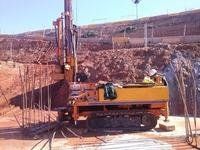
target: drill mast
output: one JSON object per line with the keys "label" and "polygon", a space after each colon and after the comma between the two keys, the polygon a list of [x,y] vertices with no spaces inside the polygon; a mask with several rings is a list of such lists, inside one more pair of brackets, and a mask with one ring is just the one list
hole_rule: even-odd
{"label": "drill mast", "polygon": [[77,26],[73,25],[72,12],[72,0],[64,0],[64,13],[62,13],[61,17],[57,19],[54,23],[55,28],[56,32],[57,46],[57,56],[59,64],[62,68],[64,75],[64,79],[68,82],[74,82],[76,81],[77,63],[76,57],[77,41],[77,32],[76,27]]}

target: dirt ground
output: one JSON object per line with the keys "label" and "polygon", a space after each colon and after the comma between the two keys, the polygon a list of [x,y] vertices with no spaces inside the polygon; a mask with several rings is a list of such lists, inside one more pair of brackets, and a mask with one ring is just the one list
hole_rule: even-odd
{"label": "dirt ground", "polygon": [[[193,147],[188,146],[184,141],[185,134],[184,117],[175,117],[171,116],[169,124],[175,124],[175,131],[167,132],[160,130],[158,126],[154,129],[150,131],[146,132],[130,133],[124,133],[115,131],[111,132],[111,131],[103,133],[82,133],[81,138],[68,134],[66,138],[62,137],[60,133],[56,134],[54,139],[51,144],[52,145],[52,149],[57,150],[69,150],[67,149],[74,150],[91,150],[95,149],[99,150],[112,149],[133,149],[133,147],[139,149],[183,149],[190,149]],[[48,136],[48,132],[42,135],[37,137],[28,137],[23,135],[14,118],[15,117],[9,116],[0,117],[0,150],[37,150],[42,149],[47,150],[49,149]],[[197,127],[200,133],[200,118],[198,118]],[[158,124],[162,122],[164,118],[161,118]],[[192,129],[194,125],[192,122]],[[191,122],[193,120],[191,117]]]}

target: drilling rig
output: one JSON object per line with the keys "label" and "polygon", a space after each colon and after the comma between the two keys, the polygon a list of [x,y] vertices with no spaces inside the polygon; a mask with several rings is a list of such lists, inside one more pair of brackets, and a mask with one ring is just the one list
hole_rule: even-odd
{"label": "drilling rig", "polygon": [[59,118],[58,116],[59,121],[63,121],[66,120],[78,125],[80,118],[84,118],[88,128],[91,129],[128,129],[138,131],[142,131],[149,130],[155,127],[157,123],[158,118],[162,115],[167,120],[169,114],[168,109],[169,92],[167,84],[142,83],[126,84],[115,84],[110,82],[96,83],[82,82],[81,80],[77,80],[77,55],[76,57],[78,35],[77,28],[73,23],[72,18],[72,0],[64,0],[65,10],[61,17],[57,19],[54,23],[56,33],[57,49],[57,57],[62,73],[60,76],[62,76],[62,80],[64,80],[67,88],[65,92],[66,92],[66,96],[64,100],[65,104],[58,109]]}

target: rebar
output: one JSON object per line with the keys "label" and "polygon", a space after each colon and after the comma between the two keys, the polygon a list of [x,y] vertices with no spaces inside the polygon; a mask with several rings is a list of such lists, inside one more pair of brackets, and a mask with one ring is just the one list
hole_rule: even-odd
{"label": "rebar", "polygon": [[[49,129],[54,126],[51,126],[51,122],[56,120],[54,116],[51,116],[51,93],[50,95],[51,88],[50,84],[52,84],[52,80],[50,77],[51,69],[53,68],[47,64],[44,68],[40,63],[39,67],[34,65],[24,65],[23,67],[19,68],[19,75],[21,83],[21,88],[22,98],[21,102],[22,110],[22,117],[21,115],[22,121],[22,128],[27,130],[23,130],[27,132],[30,128],[30,130],[38,126],[47,123],[49,124]],[[38,94],[39,95],[38,99],[36,99],[35,94]],[[37,89],[37,93],[34,91]],[[43,99],[47,97],[47,100]]]}
{"label": "rebar", "polygon": [[177,66],[180,68],[179,72],[175,70],[172,64],[171,63],[171,67],[175,75],[176,80],[178,84],[178,87],[182,101],[184,106],[185,120],[185,125],[186,139],[187,143],[197,148],[197,149],[200,148],[198,144],[199,143],[198,139],[197,130],[197,93],[197,84],[195,79],[194,70],[194,64],[193,66],[191,60],[190,59],[187,63],[187,65],[189,72],[188,76],[192,84],[192,88],[191,95],[192,99],[189,99],[195,102],[194,103],[194,109],[193,113],[194,125],[194,133],[191,126],[191,122],[188,110],[187,99],[188,98],[186,94],[185,80],[183,76],[183,72],[182,65],[178,59],[178,64],[181,66]]}
{"label": "rebar", "polygon": [[22,99],[21,103],[22,107],[22,126],[24,129],[25,124],[24,121],[24,114],[25,116],[24,111],[24,107],[25,109],[24,105],[24,101],[25,97],[24,96],[24,92],[23,79],[21,69],[19,66],[19,75],[21,83],[21,87]]}

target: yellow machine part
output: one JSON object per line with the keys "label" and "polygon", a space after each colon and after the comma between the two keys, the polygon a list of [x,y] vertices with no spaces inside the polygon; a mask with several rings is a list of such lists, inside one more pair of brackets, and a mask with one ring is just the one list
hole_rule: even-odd
{"label": "yellow machine part", "polygon": [[[125,102],[125,101],[128,102],[144,102],[157,101],[164,100],[168,101],[169,97],[169,93],[168,88],[167,86],[155,86],[151,87],[134,87],[120,88],[116,88],[117,98],[110,101]],[[98,92],[99,94],[99,101],[109,101],[109,99],[105,99],[104,96],[104,90],[103,88],[99,88]]]}

